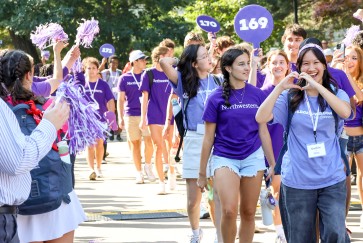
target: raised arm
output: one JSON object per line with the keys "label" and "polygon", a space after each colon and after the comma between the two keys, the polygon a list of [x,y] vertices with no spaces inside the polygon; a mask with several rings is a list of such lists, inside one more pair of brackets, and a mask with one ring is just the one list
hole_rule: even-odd
{"label": "raised arm", "polygon": [[275,88],[272,92],[265,100],[261,105],[258,110],[256,114],[256,121],[259,123],[266,123],[273,119],[273,115],[272,112],[275,104],[280,94],[286,89],[294,88],[301,89],[301,87],[297,85],[294,84],[294,78],[298,78],[299,74],[296,72],[292,72],[283,79]]}
{"label": "raised arm", "polygon": [[177,58],[167,57],[163,57],[165,58],[161,58],[159,62],[163,71],[167,75],[168,79],[176,85],[177,85],[178,79],[178,75],[177,71],[173,66],[173,65],[177,65],[178,61],[178,59]]}
{"label": "raised arm", "polygon": [[352,112],[350,104],[348,102],[344,101],[339,98],[334,94],[329,91],[323,86],[314,80],[311,76],[306,73],[302,72],[299,77],[304,79],[307,81],[308,85],[302,88],[305,89],[303,90],[308,89],[308,86],[311,86],[317,90],[322,96],[333,110],[337,113],[337,115],[344,119],[346,119],[350,117]]}

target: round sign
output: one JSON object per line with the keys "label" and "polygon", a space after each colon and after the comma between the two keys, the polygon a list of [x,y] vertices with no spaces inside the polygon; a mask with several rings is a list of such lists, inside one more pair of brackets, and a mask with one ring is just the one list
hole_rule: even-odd
{"label": "round sign", "polygon": [[114,54],[115,53],[115,49],[113,45],[107,43],[105,44],[104,44],[100,47],[99,52],[103,57],[107,58]]}
{"label": "round sign", "polygon": [[201,15],[197,17],[196,21],[198,26],[203,30],[207,32],[217,33],[220,29],[220,25],[218,21],[211,17],[206,15]]}
{"label": "round sign", "polygon": [[253,43],[255,49],[260,47],[260,43],[267,39],[271,34],[273,30],[274,25],[272,16],[270,12],[265,8],[261,6],[257,5],[249,5],[239,10],[239,11],[236,15],[234,21],[234,25],[235,31],[240,38],[247,42]]}

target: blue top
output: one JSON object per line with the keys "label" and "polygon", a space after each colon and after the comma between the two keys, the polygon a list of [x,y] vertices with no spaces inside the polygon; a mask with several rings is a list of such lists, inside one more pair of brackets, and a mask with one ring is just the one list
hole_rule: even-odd
{"label": "blue top", "polygon": [[[200,86],[198,90],[197,95],[190,100],[186,112],[188,120],[186,124],[185,118],[185,114],[183,114],[184,122],[184,126],[187,130],[196,131],[197,127],[197,124],[203,124],[204,122],[202,118],[205,105],[208,98],[212,92],[219,87],[214,81],[212,75],[208,75],[207,78],[200,79]],[[178,70],[178,78],[177,85],[174,85],[174,83],[170,82],[173,88],[181,101],[182,107],[185,107],[188,96],[184,92],[181,74]]]}
{"label": "blue top", "polygon": [[[282,162],[281,176],[283,184],[290,187],[300,189],[317,189],[330,186],[340,182],[346,179],[344,169],[344,165],[341,159],[341,154],[339,144],[339,139],[336,135],[335,128],[335,121],[330,107],[328,106],[324,112],[319,112],[317,131],[317,142],[324,142],[325,145],[326,155],[321,157],[312,158],[308,158],[307,145],[315,143],[313,132],[313,125],[304,99],[299,105],[292,118],[288,139],[288,151],[286,152]],[[288,117],[287,94],[285,90],[278,98],[273,109],[273,120],[269,122],[282,124],[285,130]],[[315,117],[319,106],[317,97],[309,97],[309,101],[314,118]],[[349,103],[349,97],[345,92],[339,89],[336,96]],[[339,116],[338,120],[342,120]]]}

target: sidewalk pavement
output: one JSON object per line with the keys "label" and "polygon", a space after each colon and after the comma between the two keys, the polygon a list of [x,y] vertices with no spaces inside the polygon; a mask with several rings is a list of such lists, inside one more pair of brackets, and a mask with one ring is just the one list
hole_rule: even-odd
{"label": "sidewalk pavement", "polygon": [[[147,243],[161,242],[170,243],[189,242],[187,237],[191,232],[186,212],[186,196],[185,181],[177,178],[177,187],[175,191],[167,191],[167,195],[156,195],[159,188],[159,183],[149,183],[145,178],[145,184],[135,184],[135,168],[131,160],[127,142],[114,141],[108,143],[108,151],[107,164],[101,165],[104,177],[91,182],[88,177],[89,173],[84,154],[78,155],[75,168],[76,184],[75,189],[89,220],[81,224],[75,233],[75,243]],[[263,226],[259,207],[256,214],[256,224],[261,232],[254,235],[254,242],[274,243],[276,237],[273,226]],[[351,242],[363,242],[363,229],[359,228],[359,218],[362,211],[350,211],[347,222],[349,228],[353,233]],[[204,234],[202,242],[214,243],[215,229],[210,219],[202,219],[200,224]],[[352,199],[355,207],[359,207],[356,187],[354,185]],[[181,165],[177,165],[181,172]],[[127,139],[123,136],[124,141]]]}

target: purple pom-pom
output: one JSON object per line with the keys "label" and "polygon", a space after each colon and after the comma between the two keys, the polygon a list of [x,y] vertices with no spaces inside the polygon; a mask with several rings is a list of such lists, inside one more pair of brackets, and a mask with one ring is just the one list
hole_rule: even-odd
{"label": "purple pom-pom", "polygon": [[345,45],[346,46],[350,46],[352,43],[352,41],[355,36],[360,29],[359,25],[354,25],[352,26],[348,29],[346,33],[345,38],[343,41],[343,42]]}
{"label": "purple pom-pom", "polygon": [[108,128],[106,123],[100,121],[100,118],[97,112],[97,104],[90,102],[86,99],[84,87],[75,83],[74,83],[72,79],[67,82],[62,82],[56,93],[56,100],[65,99],[70,106],[70,114],[68,122],[68,134],[70,138],[69,149],[70,147],[70,153],[75,154],[85,150],[89,146],[94,145],[98,139],[105,139],[108,132]]}
{"label": "purple pom-pom", "polygon": [[64,31],[61,25],[54,23],[48,23],[50,24],[41,25],[36,28],[36,30],[31,33],[30,38],[33,44],[37,46],[38,48],[42,50],[48,46],[53,44],[57,42],[58,41],[64,41],[68,40],[68,36]]}
{"label": "purple pom-pom", "polygon": [[75,62],[72,67],[72,72],[74,73],[78,73],[82,72],[82,64],[80,56]]}
{"label": "purple pom-pom", "polygon": [[77,28],[76,43],[77,45],[81,45],[87,48],[91,47],[92,42],[96,34],[98,34],[100,30],[98,25],[98,21],[93,18],[90,20],[81,19],[85,22],[80,24],[81,25]]}
{"label": "purple pom-pom", "polygon": [[104,113],[104,116],[106,120],[108,125],[110,126],[113,131],[117,131],[118,129],[117,120],[116,122],[116,117],[115,113],[111,111],[108,111]]}

